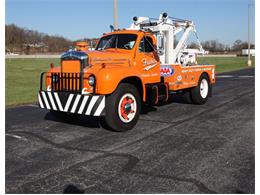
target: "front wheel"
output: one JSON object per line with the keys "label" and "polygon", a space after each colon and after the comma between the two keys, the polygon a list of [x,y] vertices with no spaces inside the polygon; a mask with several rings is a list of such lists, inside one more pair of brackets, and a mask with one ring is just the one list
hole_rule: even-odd
{"label": "front wheel", "polygon": [[121,83],[118,87],[115,92],[110,95],[106,97],[106,106],[105,121],[108,127],[113,130],[118,131],[124,131],[132,129],[136,124],[139,117],[141,104],[141,100],[138,91],[135,86],[130,84],[125,83]]}
{"label": "front wheel", "polygon": [[209,96],[210,90],[211,92],[211,87],[212,87],[209,81],[209,79],[207,75],[206,74],[202,74],[200,78],[197,86],[191,89],[191,98],[193,103],[198,104],[205,104]]}

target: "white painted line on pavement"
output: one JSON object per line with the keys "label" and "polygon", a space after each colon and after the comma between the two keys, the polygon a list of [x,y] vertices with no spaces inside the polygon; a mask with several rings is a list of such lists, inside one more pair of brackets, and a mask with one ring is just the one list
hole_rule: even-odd
{"label": "white painted line on pavement", "polygon": [[233,77],[235,76],[229,75],[218,75],[217,78],[228,78]]}
{"label": "white painted line on pavement", "polygon": [[26,138],[16,135],[7,133],[4,135],[9,136],[17,139],[28,140]]}
{"label": "white painted line on pavement", "polygon": [[226,75],[218,75],[217,78],[229,78],[233,77],[244,78],[252,78],[255,76],[249,75],[240,76]]}

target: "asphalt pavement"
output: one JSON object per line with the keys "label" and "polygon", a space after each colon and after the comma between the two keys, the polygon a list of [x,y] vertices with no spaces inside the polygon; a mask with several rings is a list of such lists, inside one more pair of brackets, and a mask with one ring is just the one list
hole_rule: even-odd
{"label": "asphalt pavement", "polygon": [[135,128],[129,131],[120,133],[107,130],[100,125],[99,117],[72,116],[66,119],[55,117],[46,110],[42,110],[35,105],[27,105],[6,109],[6,193],[255,193],[255,187],[255,95],[254,68],[217,75],[217,82],[213,89],[213,95],[205,105],[194,105],[185,103],[180,96],[174,96],[168,104],[144,109]]}

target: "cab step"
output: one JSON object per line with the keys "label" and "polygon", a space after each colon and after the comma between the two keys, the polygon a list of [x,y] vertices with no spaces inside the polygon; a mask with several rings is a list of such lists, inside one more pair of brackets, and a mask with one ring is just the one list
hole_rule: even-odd
{"label": "cab step", "polygon": [[168,100],[169,96],[169,88],[167,83],[156,83],[152,84],[146,84],[146,102],[150,105],[155,105],[159,103],[160,102],[166,102]]}

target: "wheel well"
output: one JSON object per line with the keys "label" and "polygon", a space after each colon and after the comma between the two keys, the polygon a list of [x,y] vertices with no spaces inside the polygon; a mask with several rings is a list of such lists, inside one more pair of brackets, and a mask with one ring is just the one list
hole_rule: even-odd
{"label": "wheel well", "polygon": [[212,95],[212,90],[210,78],[208,73],[207,72],[203,72],[201,75],[201,76],[205,75],[208,79],[209,85],[209,97],[213,96]]}
{"label": "wheel well", "polygon": [[205,75],[208,79],[210,83],[210,77],[208,73],[206,72],[204,72],[200,75],[202,76]]}
{"label": "wheel well", "polygon": [[137,89],[139,93],[141,99],[143,99],[143,88],[141,79],[137,77],[126,77],[128,78],[124,78],[119,84],[124,83],[128,83],[133,85],[136,86]]}

